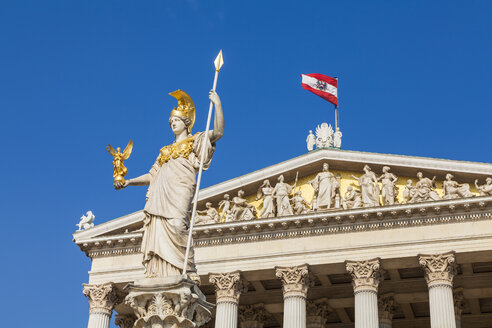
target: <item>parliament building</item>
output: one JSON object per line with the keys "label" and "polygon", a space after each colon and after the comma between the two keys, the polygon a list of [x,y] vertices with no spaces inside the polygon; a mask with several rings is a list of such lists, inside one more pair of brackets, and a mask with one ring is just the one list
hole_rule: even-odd
{"label": "parliament building", "polygon": [[[201,290],[213,307],[211,320],[200,327],[249,328],[300,327],[317,328],[391,328],[429,327],[436,328],[492,328],[492,164],[343,150],[328,147],[312,150],[300,156],[200,190],[197,223],[193,230],[194,257]],[[108,328],[112,319],[121,328],[140,327],[135,322],[143,314],[128,302],[126,286],[145,277],[141,251],[143,210],[74,232],[74,242],[91,260],[91,267],[82,291],[89,301],[89,328]]]}

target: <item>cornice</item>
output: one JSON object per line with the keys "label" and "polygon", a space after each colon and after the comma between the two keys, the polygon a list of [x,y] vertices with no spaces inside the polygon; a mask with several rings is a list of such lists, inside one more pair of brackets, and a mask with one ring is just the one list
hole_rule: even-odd
{"label": "cornice", "polygon": [[[304,237],[320,235],[346,233],[420,226],[492,219],[492,196],[431,202],[336,211],[266,219],[198,226],[194,228],[193,235],[195,247],[205,247],[217,245],[252,242],[268,240]],[[76,244],[91,258],[99,257],[124,255],[140,253],[140,246],[142,238],[142,231],[122,234],[103,236],[76,240]]]}

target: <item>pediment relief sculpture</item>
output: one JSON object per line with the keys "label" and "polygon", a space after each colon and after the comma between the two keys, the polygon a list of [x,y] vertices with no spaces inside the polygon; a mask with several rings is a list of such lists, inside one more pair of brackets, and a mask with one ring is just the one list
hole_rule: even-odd
{"label": "pediment relief sculpture", "polygon": [[296,178],[294,182],[287,183],[282,173],[278,178],[278,182],[273,187],[268,178],[258,185],[256,194],[247,195],[242,189],[231,201],[228,193],[223,195],[223,199],[217,205],[218,210],[207,208],[198,214],[204,213],[208,210],[216,219],[209,218],[200,221],[200,224],[208,224],[279,217],[342,209],[347,210],[365,207],[388,206],[402,204],[492,195],[492,178],[487,178],[482,186],[477,179],[474,184],[457,182],[452,174],[448,173],[442,182],[437,181],[436,177],[431,178],[425,177],[422,172],[418,172],[415,179],[397,175],[391,171],[391,167],[384,165],[379,176],[367,164],[363,168],[363,174],[349,171],[331,171],[328,163],[323,163],[320,171],[312,175]]}

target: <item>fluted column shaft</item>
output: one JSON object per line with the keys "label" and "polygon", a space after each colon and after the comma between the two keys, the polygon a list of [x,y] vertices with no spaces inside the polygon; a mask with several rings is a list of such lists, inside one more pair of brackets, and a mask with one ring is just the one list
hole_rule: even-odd
{"label": "fluted column shaft", "polygon": [[308,264],[303,264],[305,265],[290,267],[276,267],[276,275],[282,282],[282,287],[284,299],[284,311],[283,328],[306,328],[306,300],[308,288],[312,285],[312,280],[310,276],[310,270]]}
{"label": "fluted column shaft", "polygon": [[424,268],[429,291],[429,300],[431,324],[431,328],[456,328],[456,322],[454,310],[454,304],[452,287],[453,283],[453,279],[456,273],[456,265],[454,252],[434,255],[420,255],[419,260],[420,265]]}
{"label": "fluted column shaft", "polygon": [[215,328],[238,328],[238,306],[241,293],[247,291],[246,282],[242,279],[239,271],[234,272],[226,273],[211,273],[209,277],[210,282],[215,286],[216,292],[216,302],[217,306],[216,311]]}
{"label": "fluted column shaft", "polygon": [[119,299],[116,293],[116,289],[112,283],[105,283],[107,284],[95,285],[84,285],[83,293],[89,300],[89,307],[90,305],[89,315],[88,328],[109,328],[110,324],[110,320],[114,306]]}
{"label": "fluted column shaft", "polygon": [[351,275],[354,292],[355,302],[355,328],[379,328],[378,307],[378,300],[377,295],[380,278],[380,267],[379,258],[365,261],[346,261],[346,270]]}

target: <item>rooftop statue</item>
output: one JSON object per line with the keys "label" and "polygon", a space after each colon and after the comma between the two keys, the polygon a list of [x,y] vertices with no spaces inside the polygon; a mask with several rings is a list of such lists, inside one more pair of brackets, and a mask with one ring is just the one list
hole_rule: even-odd
{"label": "rooftop statue", "polygon": [[92,211],[87,211],[85,216],[84,214],[80,219],[80,222],[75,226],[79,226],[78,231],[88,229],[94,227],[94,223],[93,222],[95,218],[94,213],[93,215]]}
{"label": "rooftop statue", "polygon": [[269,180],[265,180],[258,190],[257,192],[257,196],[256,200],[260,200],[263,196],[263,205],[262,209],[260,213],[260,218],[265,218],[274,217],[275,215],[275,208],[273,194],[273,188],[270,183]]}
{"label": "rooftop statue", "polygon": [[322,168],[322,172],[318,173],[313,180],[309,182],[312,186],[314,188],[316,201],[316,209],[328,209],[332,207],[335,196],[335,191],[337,187],[337,182],[335,176],[329,170],[329,163],[324,163]]}
{"label": "rooftop statue", "polygon": [[309,133],[306,140],[307,146],[308,151],[312,151],[313,150],[316,143],[316,138],[312,132],[312,130],[309,130]]}
{"label": "rooftop statue", "polygon": [[397,190],[396,183],[398,179],[394,174],[389,172],[391,167],[385,166],[382,169],[383,173],[378,179],[382,184],[382,195],[383,205],[392,205],[395,203],[395,199],[397,194]]}
{"label": "rooftop statue", "polygon": [[334,134],[333,145],[334,148],[341,148],[342,140],[342,132],[341,132],[339,127],[336,127],[336,130]]}
{"label": "rooftop statue", "polygon": [[491,177],[487,177],[489,178],[486,178],[486,184],[485,184],[481,186],[478,185],[478,180],[475,180],[475,185],[477,189],[480,193],[480,196],[492,196],[492,179]]}
{"label": "rooftop statue", "polygon": [[360,177],[356,177],[352,175],[358,182],[361,188],[362,198],[362,202],[364,207],[371,207],[380,205],[379,196],[380,192],[379,191],[378,180],[375,174],[368,165],[365,165],[363,169],[365,173]]}
{"label": "rooftop statue", "polygon": [[432,189],[437,187],[435,181],[436,177],[434,176],[432,180],[428,178],[424,177],[422,172],[417,172],[417,178],[419,179],[411,193],[413,197],[409,201],[410,203],[430,201],[437,200],[441,199],[437,193]]}
{"label": "rooftop statue", "polygon": [[289,196],[295,188],[297,184],[297,174],[296,179],[294,185],[290,185],[284,182],[284,176],[280,175],[278,178],[278,182],[275,187],[272,193],[275,199],[277,207],[277,216],[284,216],[293,215],[293,211],[290,202]]}
{"label": "rooftop statue", "polygon": [[[188,94],[180,89],[170,94],[178,100],[178,107],[172,110],[169,117],[169,124],[175,136],[175,142],[162,148],[149,172],[139,177],[127,180],[123,183],[115,180],[115,188],[120,189],[129,186],[149,185],[145,207],[144,232],[142,243],[143,263],[148,277],[164,277],[174,275],[180,275],[183,268],[187,243],[187,236],[190,223],[190,210],[195,191],[196,181],[196,175],[199,169],[201,151],[205,149],[204,170],[209,167],[215,148],[215,143],[223,136],[224,122],[221,101],[215,90],[209,93],[209,97],[215,106],[215,113],[214,128],[206,135],[203,131],[192,135],[192,129],[195,122],[195,107],[192,100]],[[195,272],[194,258],[192,250],[187,265],[191,272]]]}
{"label": "rooftop statue", "polygon": [[450,173],[446,174],[446,179],[443,183],[444,196],[443,199],[453,199],[467,197],[473,197],[473,194],[471,193],[469,184],[460,184],[457,182],[453,180],[451,180],[455,177]]}

